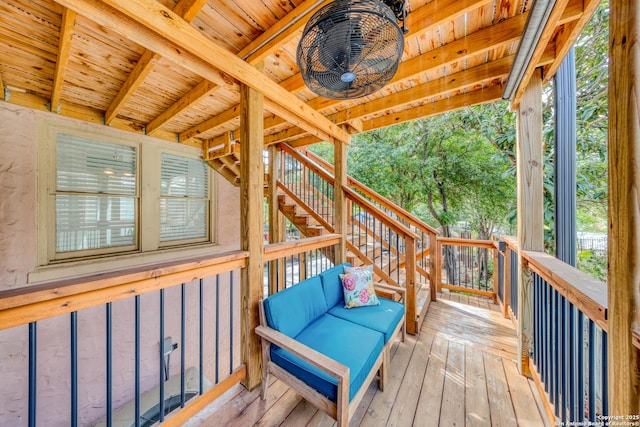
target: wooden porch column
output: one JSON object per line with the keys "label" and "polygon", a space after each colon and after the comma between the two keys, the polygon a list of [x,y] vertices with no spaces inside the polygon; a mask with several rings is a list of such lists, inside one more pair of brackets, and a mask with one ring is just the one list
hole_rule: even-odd
{"label": "wooden porch column", "polygon": [[347,186],[347,144],[341,141],[334,140],[334,171],[335,175],[334,190],[334,232],[343,236],[336,253],[336,263],[345,262],[347,253],[346,248],[346,239],[345,234],[347,231],[347,219],[348,213],[346,199],[343,187]]}
{"label": "wooden porch column", "polygon": [[241,249],[249,252],[247,267],[241,270],[241,357],[248,373],[242,384],[250,391],[261,383],[261,349],[259,339],[253,330],[259,325],[258,302],[263,296],[263,232],[264,228],[263,209],[264,187],[263,146],[263,124],[264,120],[263,95],[243,84],[240,89],[240,141],[241,169],[240,184]]}
{"label": "wooden porch column", "polygon": [[518,223],[517,227],[519,254],[518,299],[519,303],[518,312],[518,370],[523,375],[530,376],[529,363],[529,356],[531,349],[533,330],[533,284],[532,273],[528,266],[522,262],[521,251],[527,250],[538,251],[544,251],[543,210],[543,156],[542,133],[542,83],[540,69],[536,69],[522,96],[517,115],[517,211]]}
{"label": "wooden porch column", "polygon": [[[275,145],[270,145],[268,149],[269,158],[268,183],[268,192],[269,238],[269,243],[276,243],[285,241],[284,221],[282,216],[279,211],[277,183],[280,175],[280,162],[278,158],[279,148]],[[277,292],[278,276],[283,276],[284,269],[282,260],[275,260],[270,263],[269,273],[270,279],[270,288],[269,293],[273,294]],[[282,264],[279,269],[276,264]]]}
{"label": "wooden porch column", "polygon": [[633,345],[633,334],[640,331],[640,222],[640,110],[638,105],[640,94],[638,86],[640,82],[640,47],[638,37],[640,30],[640,19],[637,1],[631,0],[612,0],[610,4],[610,27],[609,98],[609,141],[608,204],[609,226],[608,253],[608,367],[609,415],[640,415],[640,351]]}

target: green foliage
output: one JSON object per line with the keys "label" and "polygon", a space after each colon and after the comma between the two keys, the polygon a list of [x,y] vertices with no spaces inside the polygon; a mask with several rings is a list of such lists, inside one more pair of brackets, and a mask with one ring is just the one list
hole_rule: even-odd
{"label": "green foliage", "polygon": [[589,250],[579,252],[577,258],[577,265],[578,269],[590,275],[603,281],[607,281],[607,258],[606,254],[602,255],[598,255],[593,251]]}

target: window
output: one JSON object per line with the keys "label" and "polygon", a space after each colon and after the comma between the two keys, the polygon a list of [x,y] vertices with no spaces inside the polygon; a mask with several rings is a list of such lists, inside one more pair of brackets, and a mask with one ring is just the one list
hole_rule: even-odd
{"label": "window", "polygon": [[209,199],[208,176],[208,166],[202,161],[162,152],[161,163],[160,231],[160,242],[171,242],[206,238],[208,231],[207,223]]}
{"label": "window", "polygon": [[[213,176],[207,164],[199,158],[202,153],[199,149],[111,129],[92,126],[67,124],[55,119],[43,119],[38,128],[41,148],[38,152],[38,264],[43,269],[32,276],[38,279],[62,276],[65,266],[74,267],[74,274],[80,271],[91,272],[98,257],[105,267],[135,265],[138,255],[146,261],[170,259],[173,255],[165,251],[180,247],[181,255],[203,253],[213,241]],[[83,269],[76,269],[82,263]]]}
{"label": "window", "polygon": [[56,224],[56,253],[65,258],[62,254],[77,255],[77,251],[89,251],[85,254],[137,249],[136,231],[138,198],[136,175],[136,149],[133,147],[90,140],[86,138],[60,133],[57,139],[55,208]]}

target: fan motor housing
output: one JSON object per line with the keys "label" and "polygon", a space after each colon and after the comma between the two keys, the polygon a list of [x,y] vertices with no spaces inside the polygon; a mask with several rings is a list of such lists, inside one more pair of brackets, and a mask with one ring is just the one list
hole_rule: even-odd
{"label": "fan motor housing", "polygon": [[368,95],[384,87],[395,75],[403,53],[404,45],[403,32],[396,20],[396,14],[390,7],[378,0],[337,0],[322,8],[311,17],[304,29],[297,51],[297,63],[307,87],[319,96],[336,99],[353,99]]}

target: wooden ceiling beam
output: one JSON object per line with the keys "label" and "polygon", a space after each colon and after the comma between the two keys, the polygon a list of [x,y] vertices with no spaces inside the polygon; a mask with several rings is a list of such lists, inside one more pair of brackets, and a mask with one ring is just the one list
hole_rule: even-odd
{"label": "wooden ceiling beam", "polygon": [[364,131],[368,131],[394,125],[421,118],[427,117],[462,108],[494,101],[501,99],[503,89],[501,85],[495,85],[490,87],[460,95],[438,101],[384,116],[370,120],[364,121]]}
{"label": "wooden ceiling beam", "polygon": [[50,106],[50,111],[55,112],[60,112],[60,101],[62,93],[62,89],[65,76],[69,61],[71,46],[75,28],[77,14],[73,11],[65,8],[62,17],[60,32],[58,52],[55,69],[52,88]]}
{"label": "wooden ceiling beam", "polygon": [[519,103],[523,93],[529,82],[542,56],[562,17],[570,0],[557,0],[550,14],[527,66],[518,87],[515,92],[510,107],[512,111],[518,108]]}
{"label": "wooden ceiling beam", "polygon": [[165,124],[175,117],[195,104],[201,101],[210,95],[219,86],[207,80],[202,80],[199,84],[194,87],[186,94],[169,108],[150,122],[146,127],[147,134],[152,136]]}
{"label": "wooden ceiling beam", "polygon": [[[553,40],[555,47],[555,52],[554,61],[549,66],[545,68],[545,72],[543,76],[543,84],[546,84],[556,73],[566,55],[574,44],[586,24],[591,18],[600,4],[600,0],[584,0],[583,5],[584,9],[578,19],[570,23],[566,23],[562,29],[556,34]],[[571,5],[572,1],[567,7],[568,10]]]}
{"label": "wooden ceiling beam", "polygon": [[[105,124],[110,125],[117,115],[152,70],[154,66],[162,56],[147,49],[146,49],[141,56],[136,65],[112,102],[105,112]],[[191,22],[202,8],[207,2],[207,0],[180,0],[174,9],[175,13],[186,21]]]}
{"label": "wooden ceiling beam", "polygon": [[[365,104],[357,105],[326,117],[336,124],[343,124],[355,119],[361,119],[368,115],[374,115],[426,99],[443,95],[479,85],[497,78],[502,78],[508,75],[514,56],[512,55],[498,60],[483,64],[455,74],[427,82],[421,85],[371,101]],[[265,137],[265,143],[271,144],[277,142],[293,140],[304,134],[303,130],[291,128]]]}
{"label": "wooden ceiling beam", "polygon": [[[436,0],[409,14],[407,18],[407,25],[410,31],[404,38],[417,37],[463,14],[487,4],[490,0],[464,0],[453,2],[442,0]],[[306,20],[300,19],[298,23],[267,45],[263,47],[261,51],[249,56],[247,60],[249,62],[254,59],[263,59],[276,50],[278,46],[290,40],[305,24]],[[305,85],[300,72],[280,83],[281,87],[289,92],[294,93],[304,89]],[[318,97],[307,104],[318,111],[343,102],[339,100],[334,100]],[[291,16],[284,19],[289,22],[296,18],[309,14],[309,8],[315,1],[308,0],[292,11]],[[272,27],[237,55],[241,57],[256,48],[252,45],[259,46],[262,42],[261,38],[267,39],[271,37]],[[206,129],[203,123],[181,134],[180,141],[185,136],[191,137],[214,128]],[[281,117],[275,117],[265,124],[265,130],[285,123]],[[228,124],[229,120],[220,120],[219,126]],[[329,2],[326,1],[311,11],[313,12]],[[404,79],[413,78],[415,74],[405,73],[409,75]],[[215,124],[216,120],[209,120],[209,124]],[[404,64],[400,64],[401,69]]]}
{"label": "wooden ceiling beam", "polygon": [[[527,14],[522,14],[503,21],[493,26],[482,29],[463,38],[437,48],[401,63],[396,74],[389,84],[399,83],[477,55],[496,47],[510,44],[518,41],[526,22]],[[320,111],[334,106],[344,101],[318,97],[307,102],[309,106]],[[265,131],[280,125],[285,121],[280,119],[273,119],[265,124]]]}
{"label": "wooden ceiling beam", "polygon": [[[217,75],[220,71],[263,94],[268,99],[296,117],[309,133],[321,132],[347,144],[350,139],[349,134],[327,120],[323,115],[312,109],[294,95],[284,90],[275,82],[254,67],[239,58],[232,53],[214,43],[208,38],[155,0],[55,0],[61,4],[77,11],[84,10],[92,20],[100,20],[102,24],[116,31],[122,27],[127,29],[124,35],[131,40],[159,53],[183,67],[206,78],[210,75]],[[162,43],[155,39],[150,32],[160,36]],[[211,66],[216,72],[205,69]],[[192,54],[195,59],[187,59]]]}
{"label": "wooden ceiling beam", "polygon": [[[331,1],[327,0],[315,8],[313,7],[319,0],[306,0],[304,3],[297,7],[240,51],[237,55],[240,59],[246,57],[246,62],[255,66],[286,43],[298,33],[305,24],[306,20],[302,19],[306,15],[311,13]],[[238,118],[239,107],[234,107],[229,110],[221,113],[222,117],[209,119],[179,134],[179,140],[182,142],[187,140],[216,127],[224,125]],[[200,100],[194,100],[190,105],[186,105],[179,112],[186,110],[196,103]],[[235,111],[235,117],[229,118],[229,111]],[[174,117],[169,116],[165,122]]]}

